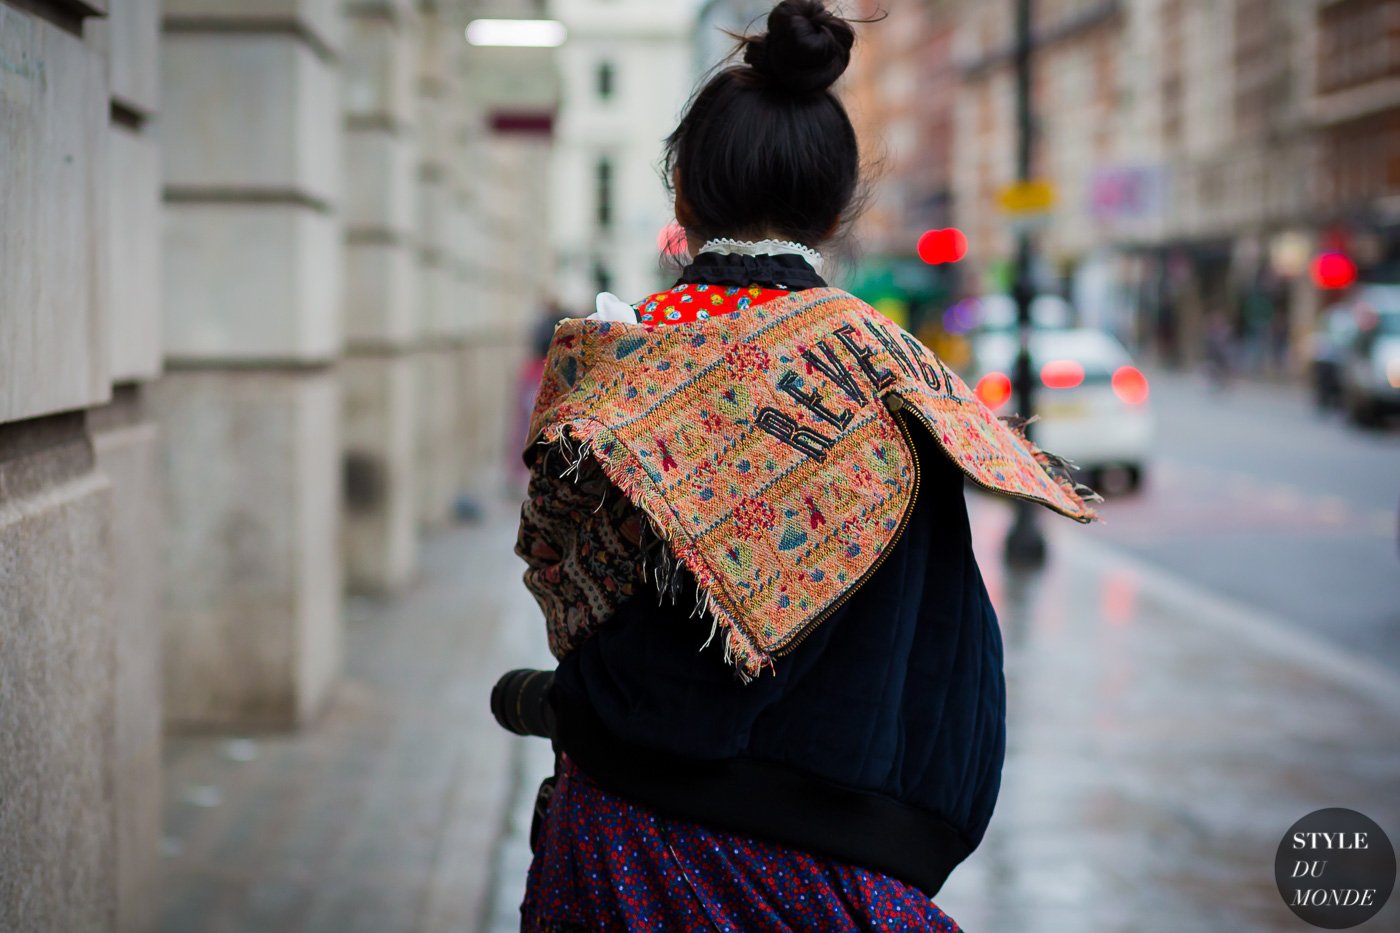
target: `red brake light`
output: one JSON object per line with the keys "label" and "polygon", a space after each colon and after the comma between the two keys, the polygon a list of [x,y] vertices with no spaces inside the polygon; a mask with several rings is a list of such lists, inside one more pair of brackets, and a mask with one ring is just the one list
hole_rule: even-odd
{"label": "red brake light", "polygon": [[1041,379],[1045,386],[1052,389],[1064,389],[1076,387],[1084,382],[1085,372],[1083,366],[1075,360],[1062,359],[1047,362],[1041,369]]}
{"label": "red brake light", "polygon": [[1008,376],[999,372],[991,372],[982,377],[977,384],[975,392],[981,401],[994,411],[1008,401],[1012,393],[1012,385]]}
{"label": "red brake light", "polygon": [[1148,380],[1138,369],[1130,365],[1125,365],[1116,370],[1112,377],[1112,387],[1116,395],[1125,403],[1131,405],[1138,405],[1147,401],[1149,394]]}
{"label": "red brake light", "polygon": [[1310,271],[1314,284],[1320,289],[1341,289],[1355,283],[1357,272],[1355,263],[1343,253],[1333,251],[1319,254],[1312,262]]}

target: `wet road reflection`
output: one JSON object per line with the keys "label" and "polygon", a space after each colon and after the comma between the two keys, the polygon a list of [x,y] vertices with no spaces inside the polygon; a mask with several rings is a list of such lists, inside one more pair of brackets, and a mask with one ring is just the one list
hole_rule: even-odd
{"label": "wet road reflection", "polygon": [[[1048,569],[1031,576],[1009,576],[996,559],[1010,512],[998,502],[973,500],[976,546],[1001,619],[1007,654],[1009,718],[1008,756],[998,808],[982,847],[955,874],[937,900],[967,929],[975,931],[1281,930],[1299,926],[1277,892],[1272,872],[1275,847],[1293,821],[1316,808],[1343,806],[1363,811],[1400,838],[1400,676],[1335,650],[1323,642],[1294,640],[1287,622],[1199,592],[1113,549],[1087,539],[1082,528],[1047,520],[1052,556]],[[1400,904],[1392,902],[1372,923],[1374,929],[1400,929]]]}

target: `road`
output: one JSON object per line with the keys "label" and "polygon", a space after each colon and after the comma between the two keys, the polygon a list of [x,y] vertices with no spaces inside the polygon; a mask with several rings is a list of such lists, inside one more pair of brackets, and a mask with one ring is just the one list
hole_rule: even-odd
{"label": "road", "polygon": [[1400,546],[1397,542],[1397,510],[1400,506],[1400,430],[1363,431],[1313,409],[1301,388],[1242,383],[1214,393],[1197,377],[1159,373],[1152,378],[1152,403],[1158,419],[1157,454],[1142,493],[1110,500],[1101,510],[1107,521],[1088,529],[1088,534],[1209,591],[1279,617],[1349,653],[1400,669]]}

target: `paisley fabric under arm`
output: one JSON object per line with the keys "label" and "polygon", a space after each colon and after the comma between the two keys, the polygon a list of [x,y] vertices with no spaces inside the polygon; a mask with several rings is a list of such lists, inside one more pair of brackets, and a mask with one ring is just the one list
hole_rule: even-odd
{"label": "paisley fabric under arm", "polygon": [[573,469],[556,451],[547,451],[533,461],[526,501],[522,507],[515,551],[527,564],[523,582],[539,604],[546,620],[552,654],[561,659],[611,616],[618,605],[637,591],[644,578],[641,545],[643,515],[606,477],[591,457],[577,464],[578,481],[557,481],[559,473]]}

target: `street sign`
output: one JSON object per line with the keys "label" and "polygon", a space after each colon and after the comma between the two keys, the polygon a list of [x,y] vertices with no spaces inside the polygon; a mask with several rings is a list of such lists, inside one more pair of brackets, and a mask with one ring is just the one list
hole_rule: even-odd
{"label": "street sign", "polygon": [[1004,212],[1015,215],[1026,215],[1046,213],[1054,206],[1057,196],[1054,186],[1046,180],[1028,180],[1015,182],[998,191],[997,202]]}

